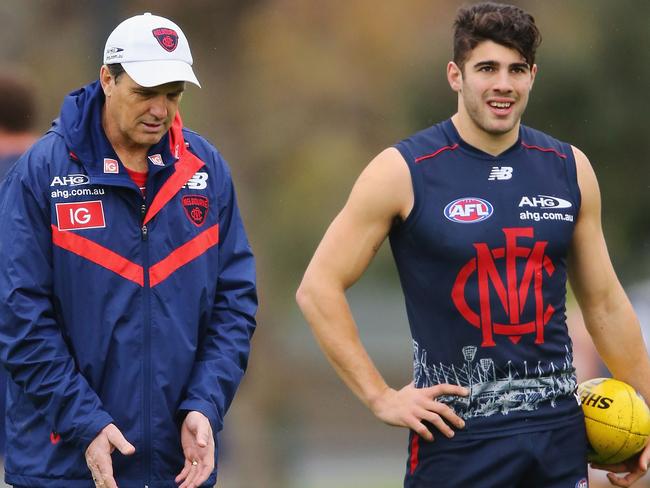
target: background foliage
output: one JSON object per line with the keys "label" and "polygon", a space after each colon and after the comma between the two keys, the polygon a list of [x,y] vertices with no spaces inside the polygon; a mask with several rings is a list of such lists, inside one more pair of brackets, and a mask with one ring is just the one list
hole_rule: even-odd
{"label": "background foliage", "polygon": [[[212,140],[231,163],[244,216],[259,263],[261,307],[250,372],[234,405],[224,433],[220,484],[229,487],[310,487],[381,486],[399,486],[405,459],[406,433],[378,424],[338,382],[320,355],[294,306],[293,295],[312,252],[330,221],[343,204],[356,176],[376,153],[413,132],[452,115],[456,102],[445,80],[445,66],[451,54],[451,22],[461,2],[454,0],[328,0],[191,0],[179,1],[4,0],[0,5],[0,60],[4,70],[21,72],[34,81],[41,108],[40,129],[45,130],[56,115],[64,94],[97,77],[104,41],[110,31],[123,18],[146,11],[174,18],[189,37],[202,90],[190,87],[185,94],[182,111],[186,124]],[[514,1],[534,14],[545,38],[538,55],[539,73],[524,122],[580,147],[591,159],[602,187],[605,231],[616,268],[626,285],[650,277],[650,187],[648,122],[650,67],[650,3],[633,0]],[[384,250],[352,294],[363,335],[379,366],[395,386],[410,379],[410,347],[395,272],[389,254]]]}

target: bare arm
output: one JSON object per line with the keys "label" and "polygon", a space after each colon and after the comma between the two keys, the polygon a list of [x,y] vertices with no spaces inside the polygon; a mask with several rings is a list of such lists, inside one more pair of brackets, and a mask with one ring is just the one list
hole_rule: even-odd
{"label": "bare arm", "polygon": [[390,389],[370,358],[359,337],[358,330],[345,295],[345,290],[354,284],[364,272],[389,232],[394,220],[406,218],[413,205],[413,191],[408,167],[397,150],[387,149],[377,156],[360,175],[345,206],[329,227],[307,269],[297,294],[297,301],[325,355],[344,382],[376,416],[389,424],[409,427],[429,440],[433,437],[421,420],[429,421],[449,437],[454,433],[442,420],[441,415],[458,427],[464,424],[448,407],[435,401],[435,397],[444,394],[466,395],[466,389],[450,385],[441,385],[424,389],[415,389],[411,384],[398,391]]}
{"label": "bare arm", "polygon": [[[580,305],[587,328],[600,355],[614,377],[631,385],[648,401],[650,397],[650,363],[636,315],[614,271],[607,249],[602,230],[600,213],[601,209],[600,195],[597,180],[589,161],[583,153],[574,148],[578,174],[578,181],[582,196],[582,203],[572,242],[569,270],[571,284]],[[650,458],[650,448],[646,448],[636,465],[625,467],[634,470],[627,478],[616,478],[610,474],[610,481],[618,486],[628,486],[644,474]]]}

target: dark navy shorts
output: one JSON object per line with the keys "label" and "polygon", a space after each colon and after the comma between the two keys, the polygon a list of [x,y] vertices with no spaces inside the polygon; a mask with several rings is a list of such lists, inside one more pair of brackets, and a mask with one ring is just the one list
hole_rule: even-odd
{"label": "dark navy shorts", "polygon": [[460,435],[450,440],[439,433],[432,444],[423,440],[411,432],[407,468],[404,484],[405,488],[507,488],[584,488],[588,487],[587,444],[584,421],[579,419],[568,426],[542,432],[522,433],[487,439],[470,439]]}

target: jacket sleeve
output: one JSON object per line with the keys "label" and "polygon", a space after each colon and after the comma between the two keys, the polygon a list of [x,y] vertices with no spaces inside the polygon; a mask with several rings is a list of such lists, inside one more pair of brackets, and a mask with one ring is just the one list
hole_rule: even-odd
{"label": "jacket sleeve", "polygon": [[[19,386],[36,411],[64,441],[74,442],[84,450],[102,428],[113,421],[110,415],[103,410],[101,401],[78,370],[63,337],[61,325],[57,321],[53,301],[53,273],[49,202],[44,193],[47,170],[39,178],[41,183],[14,168],[0,189],[0,359],[15,384]],[[30,161],[20,161],[21,169]]]}
{"label": "jacket sleeve", "polygon": [[185,399],[179,407],[179,413],[195,410],[204,414],[210,421],[214,434],[223,429],[223,419],[233,399],[247,366],[251,338],[256,325],[255,316],[257,305],[254,258],[241,220],[230,175],[226,168],[219,196],[220,203],[219,232],[219,265],[215,300],[213,305],[211,321],[202,337]]}

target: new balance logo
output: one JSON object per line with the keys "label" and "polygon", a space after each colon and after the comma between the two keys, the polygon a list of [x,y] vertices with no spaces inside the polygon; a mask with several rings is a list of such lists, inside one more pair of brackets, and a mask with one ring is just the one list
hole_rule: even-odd
{"label": "new balance logo", "polygon": [[500,166],[494,166],[491,170],[488,180],[492,181],[497,180],[508,180],[512,178],[513,168],[505,166],[498,167]]}
{"label": "new balance logo", "polygon": [[202,190],[207,188],[207,181],[209,176],[207,172],[203,172],[199,171],[193,175],[183,187],[183,188],[187,188],[197,190]]}

